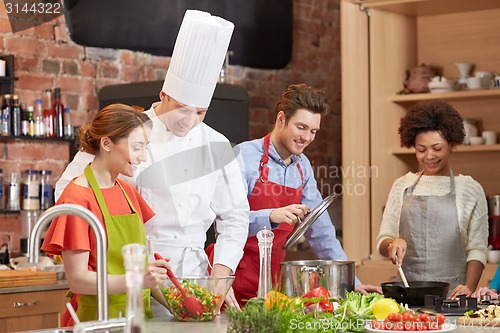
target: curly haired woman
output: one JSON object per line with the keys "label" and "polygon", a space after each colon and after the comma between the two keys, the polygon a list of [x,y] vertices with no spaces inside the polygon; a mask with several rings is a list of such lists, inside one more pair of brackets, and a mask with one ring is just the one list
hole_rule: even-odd
{"label": "curly haired woman", "polygon": [[488,228],[487,204],[484,191],[480,184],[471,177],[463,175],[454,175],[449,163],[450,154],[463,141],[465,134],[462,116],[450,105],[439,100],[416,104],[410,107],[399,128],[400,139],[403,146],[415,148],[415,155],[421,169],[417,174],[410,172],[395,181],[390,192],[384,212],[377,243],[380,254],[392,260],[394,264],[401,265],[409,281],[441,281],[450,283],[449,297],[453,298],[462,294],[470,295],[476,288],[486,263]]}

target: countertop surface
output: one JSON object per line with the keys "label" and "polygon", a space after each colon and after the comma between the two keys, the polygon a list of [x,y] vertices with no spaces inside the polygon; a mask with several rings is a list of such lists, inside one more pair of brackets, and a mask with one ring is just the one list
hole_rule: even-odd
{"label": "countertop surface", "polygon": [[20,293],[25,292],[48,291],[52,290],[69,289],[68,285],[67,280],[57,280],[56,284],[42,285],[29,286],[19,287],[8,287],[0,288],[0,294]]}
{"label": "countertop surface", "polygon": [[229,323],[228,318],[225,314],[216,317],[213,321],[203,322],[183,322],[175,320],[173,317],[161,319],[151,319],[146,321],[146,333],[176,333],[180,332],[185,333],[203,333],[226,332]]}

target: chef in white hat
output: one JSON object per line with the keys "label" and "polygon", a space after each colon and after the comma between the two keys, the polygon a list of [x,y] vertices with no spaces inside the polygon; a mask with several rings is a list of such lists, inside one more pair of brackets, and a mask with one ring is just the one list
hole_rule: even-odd
{"label": "chef in white hat", "polygon": [[[151,255],[155,252],[166,258],[170,258],[170,265],[176,275],[207,275],[208,262],[203,248],[208,228],[216,221],[217,238],[211,275],[226,276],[234,272],[243,254],[243,249],[248,233],[248,203],[239,168],[230,144],[224,136],[208,126],[203,121],[210,103],[228,47],[234,26],[231,22],[202,11],[187,10],[182,22],[175,45],[171,61],[160,95],[160,101],[155,103],[145,113],[152,119],[153,125],[149,150],[150,154],[147,164],[137,166],[134,179],[127,179],[133,183],[157,215],[145,224]],[[56,198],[71,179],[82,173],[85,167],[94,156],[79,151],[56,185]],[[230,292],[225,302],[230,306],[239,306]]]}

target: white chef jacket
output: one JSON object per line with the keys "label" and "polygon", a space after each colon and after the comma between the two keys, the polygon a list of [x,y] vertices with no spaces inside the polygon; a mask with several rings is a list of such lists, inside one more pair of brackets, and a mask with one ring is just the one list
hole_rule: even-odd
{"label": "white chef jacket", "polygon": [[[151,254],[156,251],[163,256],[171,259],[170,264],[176,275],[207,275],[207,262],[203,249],[206,238],[206,232],[215,220],[218,235],[214,251],[214,262],[227,266],[234,272],[243,254],[243,248],[248,236],[248,217],[249,207],[240,171],[230,144],[224,136],[203,123],[196,126],[184,137],[177,137],[167,130],[164,124],[155,114],[153,107],[144,112],[151,118],[153,123],[148,160],[139,167],[132,179],[123,177],[134,184],[157,215],[145,224]],[[85,166],[93,159],[93,155],[79,151],[56,185],[56,197],[58,197],[68,182],[82,173]]]}

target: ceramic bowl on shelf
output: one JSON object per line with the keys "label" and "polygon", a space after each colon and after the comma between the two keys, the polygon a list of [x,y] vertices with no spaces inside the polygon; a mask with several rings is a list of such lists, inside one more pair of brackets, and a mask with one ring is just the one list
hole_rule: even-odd
{"label": "ceramic bowl on shelf", "polygon": [[438,93],[449,92],[453,91],[453,82],[448,80],[444,77],[440,76],[437,76],[432,78],[430,82],[428,83],[428,87],[431,93]]}
{"label": "ceramic bowl on shelf", "polygon": [[481,136],[473,136],[469,138],[469,140],[471,145],[483,145],[485,142],[485,138]]}

